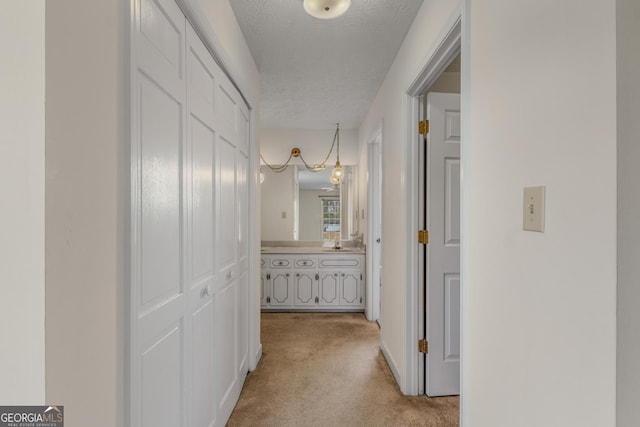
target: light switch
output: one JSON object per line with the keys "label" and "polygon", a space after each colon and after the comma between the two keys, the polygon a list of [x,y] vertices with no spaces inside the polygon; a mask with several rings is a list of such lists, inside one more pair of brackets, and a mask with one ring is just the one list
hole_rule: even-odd
{"label": "light switch", "polygon": [[282,211],[281,215],[282,219],[286,219],[287,215],[286,217],[286,211]]}
{"label": "light switch", "polygon": [[529,231],[544,232],[545,202],[545,186],[539,186],[535,187],[524,187],[523,210],[523,229]]}

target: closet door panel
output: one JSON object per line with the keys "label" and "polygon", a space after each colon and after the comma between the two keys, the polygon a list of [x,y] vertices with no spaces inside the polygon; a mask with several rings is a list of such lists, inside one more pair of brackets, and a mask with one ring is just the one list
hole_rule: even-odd
{"label": "closet door panel", "polygon": [[140,0],[135,4],[139,9],[137,23],[136,49],[139,68],[152,79],[172,94],[184,92],[184,49],[185,43],[184,36],[185,20],[184,16],[173,0]]}
{"label": "closet door panel", "polygon": [[224,275],[228,274],[225,270],[233,267],[236,261],[237,247],[237,222],[236,199],[236,152],[232,142],[221,136],[218,140],[219,156],[219,193],[220,199],[218,204],[219,214],[219,246],[218,251],[219,257],[219,269]]}
{"label": "closet door panel", "polygon": [[186,426],[186,394],[187,378],[185,364],[188,337],[187,298],[185,291],[184,258],[185,251],[184,200],[184,162],[186,113],[185,109],[186,95],[184,76],[185,18],[172,0],[136,0],[134,4],[136,12],[132,35],[135,57],[132,63],[131,112],[131,294],[131,424],[145,426]]}
{"label": "closet door panel", "polygon": [[217,411],[216,400],[214,354],[215,345],[213,332],[215,297],[206,299],[204,303],[196,308],[192,315],[192,336],[191,369],[192,373],[191,377],[190,410],[190,426],[210,426],[215,424]]}
{"label": "closet door panel", "polygon": [[213,96],[215,64],[192,28],[187,23],[187,87],[188,127],[187,131],[188,145],[188,179],[186,216],[189,227],[187,270],[190,280],[189,298],[191,334],[188,346],[191,354],[189,389],[189,426],[214,426],[217,416],[216,391],[215,349],[218,344],[214,329],[216,297],[214,293],[216,272],[215,260],[217,255],[215,246],[216,226],[215,196],[216,158],[215,152],[216,136],[213,115]]}
{"label": "closet door panel", "polygon": [[191,203],[188,218],[190,222],[191,261],[192,283],[194,285],[204,280],[211,281],[215,273],[214,269],[215,245],[215,217],[214,200],[215,154],[214,147],[216,134],[191,111],[189,128],[191,153],[190,159],[191,163],[190,173],[191,185],[189,193]]}
{"label": "closet door panel", "polygon": [[215,110],[218,121],[217,127],[221,136],[235,146],[237,138],[237,124],[236,122],[239,97],[236,90],[226,76],[222,72],[218,76],[215,95]]}
{"label": "closet door panel", "polygon": [[216,295],[215,315],[216,347],[215,351],[217,396],[216,400],[220,413],[228,416],[232,411],[239,393],[239,385],[237,381],[237,372],[236,368],[237,358],[236,354],[237,342],[237,310],[237,288],[234,280],[225,288],[219,291]]}
{"label": "closet door panel", "polygon": [[173,426],[183,426],[182,417],[183,413],[180,409],[183,398],[182,353],[181,349],[183,340],[182,328],[179,323],[174,325],[167,331],[152,342],[141,355],[142,401],[140,417],[142,421],[138,424],[144,427]]}
{"label": "closet door panel", "polygon": [[237,314],[237,323],[238,327],[237,336],[237,348],[236,357],[237,361],[238,377],[243,380],[248,371],[248,344],[249,338],[248,334],[249,326],[249,307],[248,300],[249,276],[247,271],[240,273],[237,286],[238,287]]}
{"label": "closet door panel", "polygon": [[142,77],[140,88],[140,127],[141,207],[140,229],[141,239],[141,308],[146,309],[181,293],[181,183],[182,107],[180,101],[173,98],[154,83]]}
{"label": "closet door panel", "polygon": [[239,150],[237,153],[237,199],[238,239],[238,263],[241,271],[248,269],[249,238],[248,237],[248,220],[249,216],[248,207],[248,159],[246,155]]}

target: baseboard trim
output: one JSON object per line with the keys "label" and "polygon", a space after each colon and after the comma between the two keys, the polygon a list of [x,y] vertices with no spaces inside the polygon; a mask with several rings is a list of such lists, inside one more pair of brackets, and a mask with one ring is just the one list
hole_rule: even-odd
{"label": "baseboard trim", "polygon": [[[258,349],[254,357],[254,364],[249,366],[249,371],[254,371],[257,367],[262,355],[262,344],[260,343],[258,347]],[[251,366],[253,366],[253,369],[251,369]]]}
{"label": "baseboard trim", "polygon": [[401,379],[397,365],[395,361],[388,350],[384,342],[381,339],[380,345],[380,349],[393,375],[396,382],[401,389]]}

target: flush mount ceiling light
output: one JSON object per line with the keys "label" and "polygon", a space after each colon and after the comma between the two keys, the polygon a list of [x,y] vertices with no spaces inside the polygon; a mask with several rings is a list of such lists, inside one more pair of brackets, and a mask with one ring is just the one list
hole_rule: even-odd
{"label": "flush mount ceiling light", "polygon": [[[328,161],[335,146],[336,148],[336,162],[329,181],[333,184],[340,184],[344,176],[344,174],[339,157],[339,124],[337,124],[332,144],[326,157],[322,163],[312,165],[308,164],[302,156],[301,148],[294,147],[291,151],[289,157],[284,164],[277,166],[269,164],[260,153],[261,162],[273,172],[278,173],[285,171],[293,158],[299,158],[309,172],[318,172],[325,170],[327,161]],[[264,182],[264,174],[260,170],[260,183]]]}
{"label": "flush mount ceiling light", "polygon": [[339,17],[346,12],[350,5],[351,1],[349,0],[304,0],[303,5],[306,12],[312,16],[321,19],[331,19]]}

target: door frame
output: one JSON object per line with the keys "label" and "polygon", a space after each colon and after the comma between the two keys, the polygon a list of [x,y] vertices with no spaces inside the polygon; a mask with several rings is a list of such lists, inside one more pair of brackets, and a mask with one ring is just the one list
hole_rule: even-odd
{"label": "door frame", "polygon": [[[424,394],[424,382],[420,380],[420,360],[425,358],[418,351],[418,342],[424,329],[420,327],[424,314],[424,302],[420,279],[421,251],[417,243],[417,232],[420,227],[420,189],[421,163],[419,157],[419,148],[422,138],[417,131],[417,125],[420,118],[422,95],[431,86],[450,63],[458,54],[462,55],[461,77],[463,94],[467,93],[469,70],[469,52],[466,42],[468,35],[468,0],[463,7],[462,4],[445,25],[438,38],[439,42],[435,46],[426,56],[426,60],[405,92],[406,110],[406,132],[407,138],[405,163],[407,176],[406,247],[407,254],[406,273],[408,284],[405,297],[405,344],[406,358],[404,391],[409,395]],[[461,147],[464,147],[464,121]],[[461,96],[462,108],[466,105],[462,95]],[[461,273],[461,286],[465,283]]]}
{"label": "door frame", "polygon": [[[373,220],[375,211],[380,217],[380,225],[382,222],[382,193],[381,186],[377,186],[372,185],[372,177],[382,180],[382,153],[383,121],[369,139],[367,145],[367,210],[368,214],[367,223],[366,264],[366,314],[369,321],[379,320],[381,316],[380,306],[381,296],[380,282],[381,278],[379,264],[377,273],[374,264],[374,250],[381,251],[381,247],[376,244],[376,235],[381,237],[382,233],[381,228],[376,226]],[[380,166],[374,175],[371,173],[372,169],[373,150],[378,150],[378,155]],[[379,206],[375,207],[373,194],[377,189],[379,192],[377,199]],[[381,252],[377,258],[381,264],[382,257]]]}

